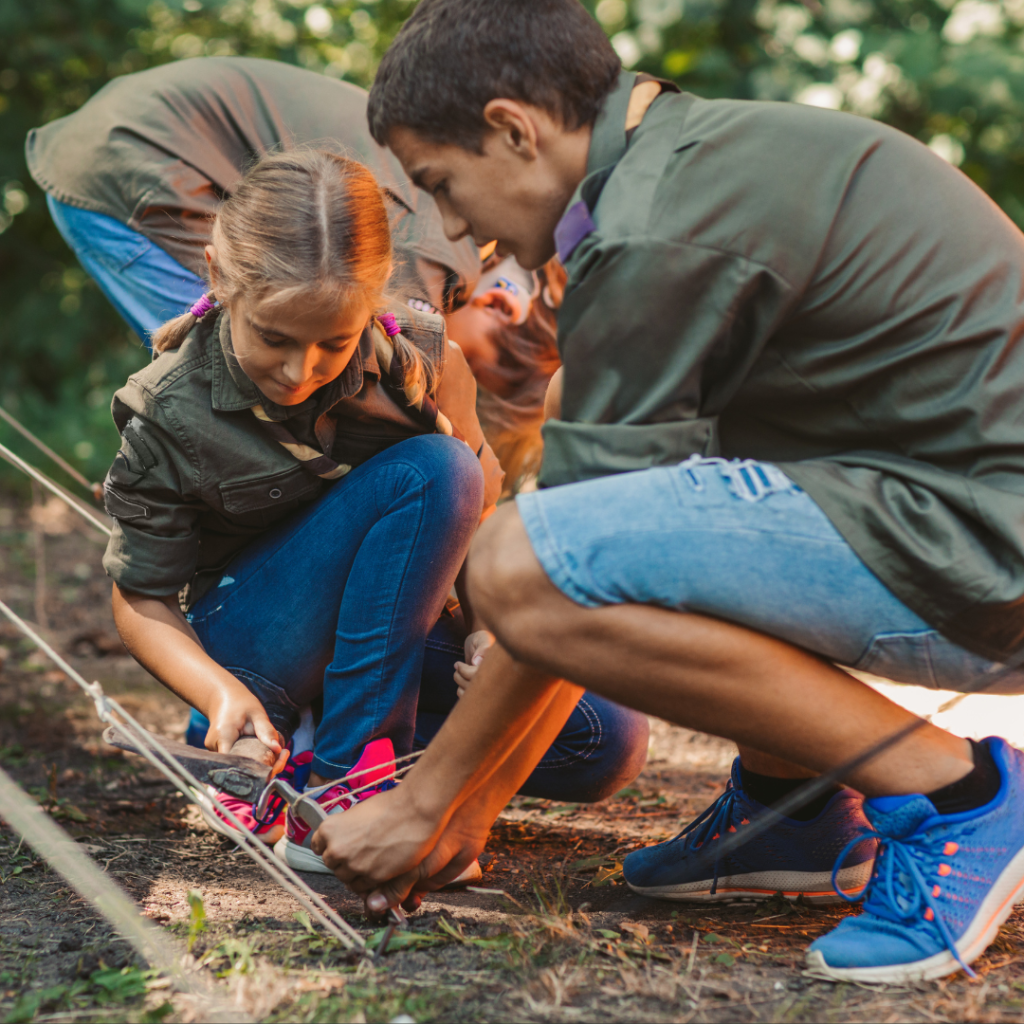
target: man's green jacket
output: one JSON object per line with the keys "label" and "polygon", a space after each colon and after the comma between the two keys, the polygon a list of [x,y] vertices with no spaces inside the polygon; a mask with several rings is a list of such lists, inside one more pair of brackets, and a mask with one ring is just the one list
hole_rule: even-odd
{"label": "man's green jacket", "polygon": [[544,486],[681,461],[693,453],[754,458],[777,464],[817,502],[868,567],[904,602],[941,632],[973,651],[1003,661],[1024,644],[1024,236],[968,178],[911,137],[868,119],[796,105],[700,99],[690,94],[661,94],[628,140],[623,127],[633,76],[625,73],[595,126],[587,173],[555,234],[570,277],[558,325],[565,372],[562,418],[545,426]]}

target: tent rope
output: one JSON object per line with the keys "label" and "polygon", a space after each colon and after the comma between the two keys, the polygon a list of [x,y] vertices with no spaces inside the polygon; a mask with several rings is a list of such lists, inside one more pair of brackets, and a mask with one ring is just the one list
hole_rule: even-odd
{"label": "tent rope", "polygon": [[100,484],[88,481],[82,474],[48,446],[30,430],[22,424],[0,405],[0,417],[58,465],[70,476],[98,500],[102,497],[102,488]]}

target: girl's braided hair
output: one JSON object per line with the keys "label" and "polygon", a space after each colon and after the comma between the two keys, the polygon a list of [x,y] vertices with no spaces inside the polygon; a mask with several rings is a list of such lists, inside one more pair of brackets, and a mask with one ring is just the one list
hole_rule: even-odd
{"label": "girl's braided hair", "polygon": [[[383,292],[391,270],[392,256],[390,228],[382,190],[371,172],[360,163],[321,149],[301,149],[264,156],[246,173],[231,196],[220,205],[211,232],[221,279],[216,294],[207,292],[209,301],[225,304],[241,294],[253,303],[284,302],[299,296],[343,308],[354,302],[364,302],[371,308],[385,307]],[[391,339],[404,369],[406,386],[434,392],[436,372],[429,358],[400,334]],[[190,310],[162,325],[151,337],[156,354],[180,347],[194,326],[209,313],[202,310],[208,303],[197,303],[198,317]]]}

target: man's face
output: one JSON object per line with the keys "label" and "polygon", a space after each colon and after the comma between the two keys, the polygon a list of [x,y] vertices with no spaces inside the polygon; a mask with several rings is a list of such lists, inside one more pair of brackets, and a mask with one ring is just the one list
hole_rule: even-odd
{"label": "man's face", "polygon": [[456,145],[432,142],[408,128],[398,127],[391,132],[387,143],[415,184],[433,196],[441,213],[447,237],[453,242],[469,235],[479,247],[496,240],[499,255],[513,255],[525,269],[538,269],[555,253],[554,231],[574,188],[544,157],[529,159],[507,146],[500,131],[484,135],[482,153],[475,153]]}

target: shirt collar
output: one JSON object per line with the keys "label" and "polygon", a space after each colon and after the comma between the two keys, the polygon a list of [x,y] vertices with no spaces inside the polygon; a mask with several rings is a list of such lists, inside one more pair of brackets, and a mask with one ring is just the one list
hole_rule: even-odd
{"label": "shirt collar", "polygon": [[363,385],[365,371],[380,377],[380,372],[375,354],[370,324],[362,333],[358,346],[345,370],[334,380],[320,388],[303,402],[295,406],[281,406],[265,397],[241,368],[232,346],[229,314],[225,309],[220,315],[215,329],[218,343],[211,346],[213,354],[213,408],[219,411],[240,411],[260,404],[272,420],[283,421],[298,415],[313,413],[318,416],[328,411],[340,401],[359,392]]}
{"label": "shirt collar", "polygon": [[[584,178],[575,191],[555,231],[556,248],[561,262],[566,263],[581,241],[597,228],[590,214],[606,181],[627,150],[632,132],[625,129],[634,88],[639,80],[658,82],[663,90],[680,92],[675,84],[668,81],[622,70],[615,86],[607,97],[593,127]],[[654,99],[649,99],[640,112],[640,118]]]}
{"label": "shirt collar", "polygon": [[626,116],[633,87],[637,78],[636,74],[622,70],[616,85],[609,94],[593,126],[584,179],[577,188],[555,230],[555,242],[559,258],[564,265],[581,241],[597,228],[591,216],[591,204],[585,200],[583,188],[600,172],[607,174],[625,153],[628,143],[625,127]]}
{"label": "shirt collar", "polygon": [[586,169],[587,175],[618,162],[626,151],[627,143],[625,124],[628,107],[637,75],[624,70],[620,73],[617,84],[608,95],[601,110],[596,119],[592,131]]}

